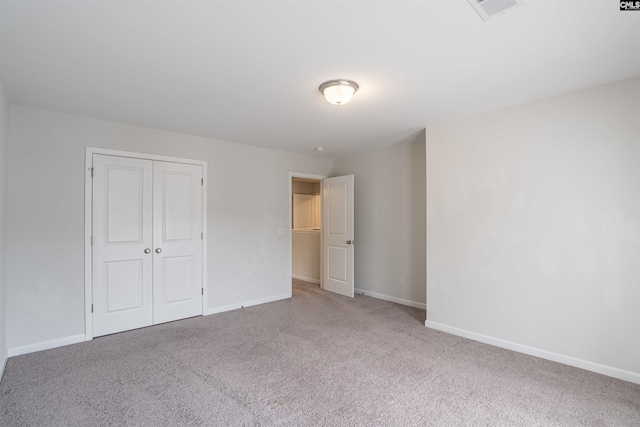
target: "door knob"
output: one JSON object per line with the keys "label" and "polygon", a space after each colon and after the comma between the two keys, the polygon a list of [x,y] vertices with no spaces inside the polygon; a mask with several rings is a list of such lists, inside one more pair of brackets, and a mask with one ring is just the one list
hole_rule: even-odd
{"label": "door knob", "polygon": [[351,240],[347,240],[346,242],[347,244],[351,244],[353,242]]}
{"label": "door knob", "polygon": [[144,254],[145,253],[147,254],[151,252],[151,249],[149,248],[145,248],[144,250]]}
{"label": "door knob", "polygon": [[157,253],[161,253],[162,251],[162,249],[160,248],[156,248],[155,252]]}

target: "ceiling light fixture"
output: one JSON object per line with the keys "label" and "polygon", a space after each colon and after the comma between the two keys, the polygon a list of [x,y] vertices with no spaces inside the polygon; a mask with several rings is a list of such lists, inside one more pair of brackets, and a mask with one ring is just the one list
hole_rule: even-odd
{"label": "ceiling light fixture", "polygon": [[331,104],[339,106],[348,103],[360,87],[353,81],[341,79],[332,80],[322,83],[319,87],[320,92],[324,95],[325,99]]}

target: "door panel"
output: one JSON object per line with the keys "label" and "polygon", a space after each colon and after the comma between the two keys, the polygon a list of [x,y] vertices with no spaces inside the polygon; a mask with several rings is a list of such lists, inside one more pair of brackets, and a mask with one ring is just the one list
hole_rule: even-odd
{"label": "door panel", "polygon": [[323,216],[324,220],[322,228],[323,232],[323,248],[324,262],[323,285],[324,289],[350,297],[354,297],[354,249],[353,245],[354,237],[354,175],[341,176],[343,177],[328,178],[323,180]]}
{"label": "door panel", "polygon": [[202,314],[202,221],[202,166],[162,162],[154,162],[154,223],[153,232],[154,250],[153,254],[154,260],[154,323],[161,323]]}
{"label": "door panel", "polygon": [[338,236],[347,236],[347,217],[346,212],[347,182],[338,182],[336,183],[329,183],[328,188],[328,196],[327,200],[328,204],[328,230],[331,235]]}
{"label": "door panel", "polygon": [[106,237],[106,244],[131,243],[142,243],[142,237],[144,216],[142,203],[144,188],[143,176],[140,169],[119,167],[110,164],[105,170],[106,175],[106,218],[107,222]]}
{"label": "door panel", "polygon": [[194,256],[184,256],[182,257],[164,257],[163,262],[162,291],[164,295],[163,300],[165,304],[177,303],[192,300],[194,297],[194,286],[182,286],[185,281],[193,284],[194,262]]}
{"label": "door panel", "polygon": [[144,305],[143,302],[144,284],[143,279],[143,259],[136,260],[116,261],[104,262],[105,272],[104,282],[106,287],[107,301],[107,306],[106,311],[107,315],[121,311],[142,309]]}
{"label": "door panel", "polygon": [[347,270],[346,266],[347,254],[347,249],[343,247],[328,246],[328,266],[327,268],[328,272],[327,277],[332,280],[340,281],[342,283],[346,283],[347,279]]}
{"label": "door panel", "polygon": [[[163,217],[163,242],[176,241],[189,241],[194,235],[194,206],[196,194],[194,194],[195,184],[196,177],[192,174],[178,173],[174,171],[167,171],[166,168],[163,172],[163,179],[164,193],[162,194],[163,202],[162,209]],[[197,189],[200,189],[200,183],[198,178]],[[199,233],[200,228],[199,225],[197,228]]]}
{"label": "door panel", "polygon": [[94,155],[93,160],[94,175],[93,184],[93,293],[94,312],[93,317],[93,335],[98,336],[151,325],[153,320],[152,293],[152,256],[143,251],[152,246],[152,161],[101,155]]}

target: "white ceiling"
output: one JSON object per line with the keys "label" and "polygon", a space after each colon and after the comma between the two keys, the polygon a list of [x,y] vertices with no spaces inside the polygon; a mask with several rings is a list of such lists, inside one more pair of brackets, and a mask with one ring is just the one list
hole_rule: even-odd
{"label": "white ceiling", "polygon": [[[408,140],[426,126],[576,90],[640,75],[640,12],[621,12],[615,0],[585,1],[525,0],[525,5],[488,22],[482,21],[466,0],[418,1],[320,1],[196,1],[2,1],[0,6],[2,81],[12,103],[43,108],[248,144],[329,157],[337,157],[397,144]],[[356,81],[361,87],[350,104],[338,108],[325,102],[317,89],[323,81],[342,77]],[[315,146],[325,146],[323,154],[313,151]]]}

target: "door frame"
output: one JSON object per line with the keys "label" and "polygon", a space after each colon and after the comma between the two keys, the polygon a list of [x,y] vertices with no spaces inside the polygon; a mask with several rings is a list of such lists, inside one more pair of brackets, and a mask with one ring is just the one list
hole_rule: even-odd
{"label": "door frame", "polygon": [[207,188],[208,184],[207,173],[207,161],[143,153],[92,147],[87,146],[85,150],[85,222],[84,261],[85,315],[85,341],[93,340],[93,323],[92,312],[93,294],[92,271],[93,267],[92,250],[92,235],[93,221],[92,209],[93,193],[92,166],[93,155],[97,154],[157,161],[198,165],[202,167],[203,177],[202,222],[203,238],[202,255],[203,259],[202,266],[202,314],[207,315],[208,288],[207,283],[207,243],[208,239],[207,226]]}
{"label": "door frame", "polygon": [[[287,229],[289,237],[288,244],[288,271],[287,276],[289,281],[288,290],[289,298],[292,298],[292,287],[291,283],[292,279],[292,241],[293,237],[292,232],[293,217],[292,206],[292,178],[304,178],[317,180],[321,182],[320,188],[321,200],[323,200],[323,194],[322,196],[323,188],[322,181],[329,176],[325,175],[320,175],[304,173],[290,172],[289,175],[289,215],[288,213],[289,220]],[[324,290],[323,261],[324,261],[322,250],[323,241],[322,232],[320,232],[321,247],[320,254],[320,288]],[[324,211],[322,217],[324,219]],[[322,222],[321,227],[324,226]]]}

